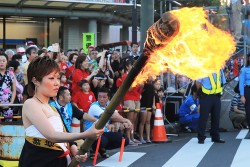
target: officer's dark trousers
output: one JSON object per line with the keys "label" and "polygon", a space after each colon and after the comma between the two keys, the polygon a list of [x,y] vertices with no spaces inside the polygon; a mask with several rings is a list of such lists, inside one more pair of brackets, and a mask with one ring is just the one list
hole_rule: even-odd
{"label": "officer's dark trousers", "polygon": [[209,113],[211,113],[211,129],[210,134],[212,138],[212,139],[217,140],[215,139],[220,139],[219,132],[219,126],[220,116],[221,104],[220,95],[210,95],[202,94],[202,95],[200,99],[200,117],[198,123],[198,140],[205,140],[206,136],[205,135],[205,131],[208,118],[209,117]]}
{"label": "officer's dark trousers", "polygon": [[245,105],[246,116],[248,127],[250,127],[250,88],[249,87],[245,87],[244,90],[244,95],[246,100]]}

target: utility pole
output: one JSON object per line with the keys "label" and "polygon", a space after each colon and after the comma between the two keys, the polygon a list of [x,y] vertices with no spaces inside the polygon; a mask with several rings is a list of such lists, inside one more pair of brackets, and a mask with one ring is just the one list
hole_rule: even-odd
{"label": "utility pole", "polygon": [[137,7],[136,0],[133,0],[132,13],[132,40],[133,44],[135,42],[137,42]]}
{"label": "utility pole", "polygon": [[146,39],[146,32],[149,27],[154,23],[154,2],[153,0],[145,1],[147,0],[142,0],[141,3],[141,18],[140,16],[141,23],[140,25],[141,29],[140,27],[141,32],[140,43],[140,52],[142,52],[142,49],[144,45],[144,43]]}

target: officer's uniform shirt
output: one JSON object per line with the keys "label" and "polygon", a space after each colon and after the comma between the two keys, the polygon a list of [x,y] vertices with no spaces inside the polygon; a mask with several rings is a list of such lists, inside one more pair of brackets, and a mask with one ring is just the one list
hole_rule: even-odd
{"label": "officer's uniform shirt", "polygon": [[250,86],[250,66],[246,67],[243,67],[240,72],[239,80],[239,84],[240,94],[242,97],[244,94],[244,86]]}
{"label": "officer's uniform shirt", "polygon": [[[200,82],[204,88],[208,89],[209,91],[210,89],[211,91],[212,87],[209,77],[207,77],[197,80],[197,82]],[[224,74],[222,70],[220,70],[221,78],[221,82],[223,86],[226,82],[226,79]],[[217,83],[216,84],[217,79],[217,75],[218,74],[214,73],[212,74],[215,82],[216,85]]]}

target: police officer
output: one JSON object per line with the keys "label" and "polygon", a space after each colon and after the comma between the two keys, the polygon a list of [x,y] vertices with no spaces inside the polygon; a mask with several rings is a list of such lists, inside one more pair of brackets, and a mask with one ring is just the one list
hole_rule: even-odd
{"label": "police officer", "polygon": [[250,127],[250,52],[247,56],[247,61],[246,66],[241,69],[239,79],[239,84],[240,94],[241,98],[240,99],[243,104],[245,104],[246,117],[247,121],[248,127]]}
{"label": "police officer", "polygon": [[198,143],[200,144],[204,144],[204,141],[206,137],[205,134],[206,125],[209,115],[210,112],[211,114],[211,128],[210,135],[212,139],[212,142],[221,143],[225,143],[225,141],[224,140],[220,138],[219,131],[220,112],[221,108],[221,101],[220,99],[223,89],[222,85],[226,83],[226,80],[224,74],[222,70],[218,71],[218,72],[210,74],[209,76],[199,80],[197,80],[197,87],[200,88],[201,92],[200,103],[200,118],[198,122]]}
{"label": "police officer", "polygon": [[182,126],[186,128],[185,129],[192,132],[197,131],[198,121],[200,116],[199,109],[199,103],[197,91],[197,87],[196,84],[194,84],[191,89],[191,95],[189,95],[181,105],[181,106],[178,112],[180,118],[179,121]]}

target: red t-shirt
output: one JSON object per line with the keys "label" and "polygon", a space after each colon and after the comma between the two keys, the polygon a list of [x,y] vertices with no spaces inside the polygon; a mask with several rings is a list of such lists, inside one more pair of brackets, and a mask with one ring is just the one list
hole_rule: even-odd
{"label": "red t-shirt", "polygon": [[77,92],[75,96],[72,99],[73,102],[77,104],[77,106],[85,112],[88,112],[89,109],[91,104],[96,101],[93,91],[92,93],[91,91],[87,94],[83,93],[85,92],[80,91],[78,92]]}
{"label": "red t-shirt", "polygon": [[[139,101],[140,99],[140,90],[138,86],[134,87],[133,86],[132,90],[128,91],[127,92],[124,97],[123,99],[124,101],[128,100],[132,100]],[[122,77],[122,81],[120,83],[122,83],[125,79],[127,77],[127,73],[124,73]],[[119,84],[117,85],[120,86]]]}
{"label": "red t-shirt", "polygon": [[79,86],[78,85],[79,81],[81,81],[83,79],[87,78],[90,74],[90,72],[88,71],[83,71],[79,69],[75,69],[75,70],[72,76],[72,90],[71,88],[72,92],[72,97],[74,97],[74,96],[77,92],[81,91]]}
{"label": "red t-shirt", "polygon": [[119,88],[122,83],[122,78],[121,77],[117,79],[116,84],[117,88]]}
{"label": "red t-shirt", "polygon": [[[66,69],[65,76],[66,74],[67,79],[71,79],[73,75],[73,71],[75,68],[75,66],[73,65],[71,66],[70,67]],[[68,77],[72,76],[71,77],[71,78]]]}
{"label": "red t-shirt", "polygon": [[58,64],[61,72],[65,72],[68,67],[67,64],[61,62],[61,63]]}

